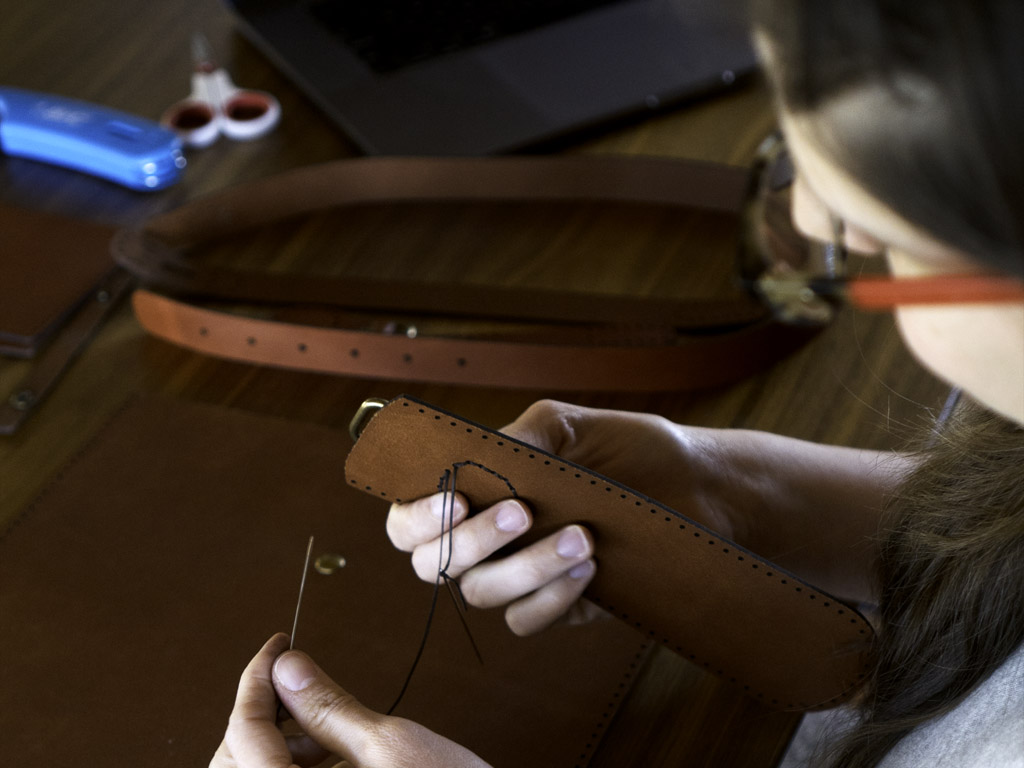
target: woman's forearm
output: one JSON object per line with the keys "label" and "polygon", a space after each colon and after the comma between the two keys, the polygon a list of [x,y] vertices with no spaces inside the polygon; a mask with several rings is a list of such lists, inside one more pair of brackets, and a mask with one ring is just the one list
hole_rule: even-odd
{"label": "woman's forearm", "polygon": [[915,462],[907,455],[822,445],[762,432],[738,430],[697,430],[693,436],[707,465],[704,502],[719,508],[729,521],[735,541],[827,591],[843,598],[860,601],[873,601],[873,569],[877,554],[881,513],[886,498]]}

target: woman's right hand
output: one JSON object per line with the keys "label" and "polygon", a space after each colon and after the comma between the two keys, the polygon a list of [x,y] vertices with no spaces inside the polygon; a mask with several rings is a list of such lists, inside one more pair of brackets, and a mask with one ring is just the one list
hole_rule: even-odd
{"label": "woman's right hand", "polygon": [[[452,517],[452,562],[446,573],[458,579],[466,601],[475,607],[490,608],[506,605],[506,621],[515,634],[532,634],[558,621],[580,623],[604,614],[598,607],[580,597],[596,572],[593,538],[583,526],[570,525],[501,559],[488,560],[496,551],[515,541],[532,526],[532,511],[519,500],[506,499],[470,517],[465,497],[454,494],[454,508],[444,509],[441,493],[407,503],[393,505],[387,519],[387,532],[396,548],[412,553],[412,565],[420,578],[433,583],[437,576],[440,548],[448,548],[448,535],[442,536],[442,518]],[[695,459],[701,456],[695,432],[650,415],[586,408],[545,400],[532,406],[502,432],[613,478],[670,505],[682,494],[692,495],[699,486],[701,471],[695,471]],[[706,520],[720,531],[724,521]]]}

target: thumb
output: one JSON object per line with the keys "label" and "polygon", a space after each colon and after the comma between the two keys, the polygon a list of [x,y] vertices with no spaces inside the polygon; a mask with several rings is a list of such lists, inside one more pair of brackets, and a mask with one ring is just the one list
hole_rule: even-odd
{"label": "thumb", "polygon": [[339,686],[305,654],[297,651],[287,651],[274,662],[273,675],[274,687],[281,701],[304,732],[322,747],[345,758],[355,765],[360,765],[360,757],[366,753],[368,740],[385,717],[362,705],[358,700]]}
{"label": "thumb", "polygon": [[575,430],[581,409],[565,403],[551,400],[542,400],[533,404],[511,423],[507,425],[500,431],[512,437],[557,455],[563,455],[563,451],[571,447],[575,441]]}
{"label": "thumb", "polygon": [[278,657],[273,668],[273,682],[279,698],[305,733],[322,747],[344,758],[352,768],[490,768],[481,759],[462,747],[418,724],[403,718],[381,715],[365,707],[332,680],[304,653],[289,650]]}

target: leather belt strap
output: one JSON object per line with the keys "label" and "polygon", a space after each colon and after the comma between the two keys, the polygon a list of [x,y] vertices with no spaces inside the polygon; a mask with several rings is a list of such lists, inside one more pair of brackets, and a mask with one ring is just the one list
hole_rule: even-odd
{"label": "leather belt strap", "polygon": [[768,323],[757,324],[723,336],[683,340],[672,346],[589,346],[429,337],[324,328],[265,320],[206,309],[143,290],[135,291],[132,305],[141,324],[156,336],[198,352],[242,362],[359,377],[516,388],[540,388],[609,391],[617,390],[656,391],[695,389],[725,384],[761,370],[808,339],[812,331]]}
{"label": "leather belt strap", "polygon": [[[640,205],[665,205],[736,215],[747,187],[746,171],[729,166],[655,158],[562,156],[521,158],[357,158],[305,168],[215,194],[151,220],[142,231],[120,231],[112,243],[115,258],[151,288],[166,293],[236,302],[320,305],[375,312],[386,311],[533,323],[524,340],[417,336],[355,328],[326,328],[223,312],[145,290],[136,291],[133,303],[139,321],[154,335],[202,353],[267,365],[368,377],[516,387],[661,390],[711,386],[751,374],[806,341],[810,331],[775,325],[762,305],[746,295],[681,301],[465,285],[443,285],[259,272],[255,270],[204,264],[195,246],[266,224],[339,207],[371,203],[450,201],[598,201]],[[619,330],[617,343],[559,342],[567,325]],[[650,345],[652,327],[671,337],[669,344]],[[681,325],[688,331],[717,331],[694,339],[677,330]]]}
{"label": "leather belt strap", "polygon": [[430,314],[481,319],[562,323],[659,325],[698,328],[750,323],[766,316],[765,306],[752,297],[700,298],[684,301],[657,297],[601,296],[579,292],[466,284],[425,284],[407,280],[276,273],[201,265],[151,238],[142,241],[136,233],[119,232],[115,237],[113,246],[119,262],[130,269],[141,281],[170,293],[248,303],[311,304],[362,310]]}

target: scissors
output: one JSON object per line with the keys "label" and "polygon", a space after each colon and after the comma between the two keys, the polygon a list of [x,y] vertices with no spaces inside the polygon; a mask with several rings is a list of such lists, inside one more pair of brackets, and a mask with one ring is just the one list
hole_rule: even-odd
{"label": "scissors", "polygon": [[280,119],[281,108],[277,98],[264,91],[240,89],[233,83],[228,73],[214,61],[209,43],[204,35],[196,33],[192,40],[193,71],[191,80],[192,91],[190,96],[173,104],[164,112],[160,122],[177,133],[186,145],[199,148],[209,146],[222,134],[235,140],[248,140],[262,136],[274,128]]}

